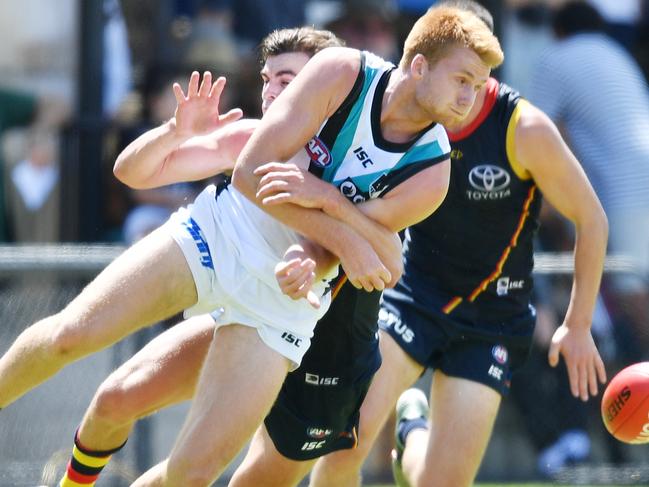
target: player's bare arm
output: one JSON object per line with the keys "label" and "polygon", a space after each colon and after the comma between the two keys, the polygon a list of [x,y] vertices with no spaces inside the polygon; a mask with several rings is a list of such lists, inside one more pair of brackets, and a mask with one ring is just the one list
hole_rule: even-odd
{"label": "player's bare arm", "polygon": [[329,48],[319,53],[312,58],[281,95],[270,107],[238,159],[233,174],[233,184],[243,194],[277,219],[290,226],[303,235],[326,248],[338,256],[352,284],[367,290],[381,289],[393,279],[368,242],[349,226],[315,209],[303,208],[293,204],[286,204],[264,207],[256,196],[260,177],[253,172],[257,167],[269,161],[285,161],[301,150],[326,119],[334,113],[352,89],[360,68],[360,57],[358,51],[342,48]]}
{"label": "player's bare arm", "polygon": [[391,273],[392,279],[388,286],[394,285],[402,273],[401,242],[393,231],[367,217],[342,195],[336,187],[319,179],[307,171],[293,164],[269,163],[258,168],[255,173],[262,176],[257,196],[265,206],[287,203],[291,203],[307,208],[318,208],[333,217],[349,225],[371,244],[381,260]]}
{"label": "player's bare arm", "polygon": [[411,177],[380,198],[373,199],[354,205],[337,190],[300,168],[274,163],[269,163],[257,169],[257,174],[263,174],[257,196],[266,205],[290,202],[301,206],[321,208],[329,215],[350,225],[371,243],[379,256],[393,274],[394,280],[402,271],[402,265],[400,241],[394,239],[394,233],[422,220],[436,210],[442,202],[447,193],[450,174],[450,161],[446,160]]}
{"label": "player's bare arm", "polygon": [[171,120],[143,134],[128,145],[119,155],[114,166],[114,172],[117,178],[133,188],[142,189],[158,187],[176,182],[200,180],[219,173],[232,170],[236,158],[258,123],[258,120],[238,120],[242,115],[241,109],[234,109],[222,115],[219,110],[220,96],[225,86],[225,78],[220,77],[213,83],[211,72],[205,72],[199,86],[199,72],[193,72],[190,78],[186,96],[178,83],[174,84],[173,88],[177,103],[175,115]]}
{"label": "player's bare arm", "polygon": [[516,130],[515,138],[516,156],[521,165],[531,175],[549,203],[574,224],[576,232],[574,254],[575,268],[571,299],[563,324],[554,334],[549,354],[550,365],[557,365],[560,352],[566,361],[572,394],[585,400],[597,394],[598,380],[602,383],[606,382],[605,368],[591,335],[590,330],[596,298],[599,290],[605,257],[608,232],[607,219],[599,201],[579,163],[561,137],[557,128],[544,113],[531,105],[523,102],[521,117]]}

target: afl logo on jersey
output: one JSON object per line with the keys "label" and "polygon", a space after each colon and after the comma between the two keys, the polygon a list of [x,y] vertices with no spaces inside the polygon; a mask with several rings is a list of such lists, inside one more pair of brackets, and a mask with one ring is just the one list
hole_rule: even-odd
{"label": "afl logo on jersey", "polygon": [[306,152],[310,158],[317,166],[322,167],[326,167],[330,165],[332,161],[331,155],[328,149],[324,143],[316,136],[309,141],[305,147]]}
{"label": "afl logo on jersey", "polygon": [[506,363],[508,359],[508,352],[506,348],[502,345],[495,345],[492,349],[492,355],[495,360],[501,365]]}
{"label": "afl logo on jersey", "polygon": [[333,432],[333,430],[324,428],[313,427],[309,427],[308,429],[307,427],[307,435],[312,438],[317,439],[322,439],[326,437],[331,435]]}

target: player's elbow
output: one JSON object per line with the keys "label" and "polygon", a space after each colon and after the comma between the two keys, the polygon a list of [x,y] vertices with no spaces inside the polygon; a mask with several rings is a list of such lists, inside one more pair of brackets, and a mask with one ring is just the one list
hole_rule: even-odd
{"label": "player's elbow", "polygon": [[608,219],[601,205],[598,205],[598,210],[596,213],[596,217],[597,227],[601,235],[601,237],[605,242],[608,240],[609,228]]}
{"label": "player's elbow", "polygon": [[591,218],[593,230],[605,241],[607,241],[609,228],[607,216],[598,198],[595,198],[593,210],[592,208],[591,213]]}
{"label": "player's elbow", "polygon": [[113,173],[116,178],[123,183],[127,184],[127,177],[126,162],[124,157],[120,154],[117,158],[113,167]]}
{"label": "player's elbow", "polygon": [[255,198],[257,186],[257,179],[253,172],[245,165],[237,163],[233,169],[231,182],[234,188],[235,188],[247,197],[251,199]]}
{"label": "player's elbow", "polygon": [[607,217],[599,201],[596,201],[594,205],[584,214],[576,224],[577,229],[591,240],[601,242],[605,248],[608,238],[609,227]]}
{"label": "player's elbow", "polygon": [[125,157],[120,154],[117,158],[113,168],[113,174],[119,181],[133,189],[147,189],[151,187],[145,183],[145,182],[137,178],[128,157]]}

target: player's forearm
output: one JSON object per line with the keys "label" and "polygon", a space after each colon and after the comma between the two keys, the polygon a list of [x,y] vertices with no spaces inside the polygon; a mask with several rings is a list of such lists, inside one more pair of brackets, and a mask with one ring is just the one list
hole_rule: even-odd
{"label": "player's forearm", "polygon": [[354,205],[336,190],[323,209],[329,215],[347,224],[366,240],[370,243],[382,261],[389,269],[395,279],[403,273],[401,253],[402,249],[400,241],[396,233],[376,222],[372,217],[372,208],[371,203]]}
{"label": "player's forearm", "polygon": [[248,145],[241,155],[233,171],[232,185],[248,199],[274,218],[292,228],[305,237],[322,246],[339,257],[350,251],[350,246],[354,246],[362,237],[347,224],[328,215],[319,209],[306,208],[290,203],[278,205],[264,205],[257,194],[260,177],[254,173],[254,169],[260,165],[254,162],[262,159],[254,153],[257,145],[251,138],[253,149],[245,153]]}
{"label": "player's forearm", "polygon": [[189,135],[179,134],[175,129],[175,122],[173,119],[143,134],[129,144],[117,157],[113,170],[116,177],[121,181],[131,187],[138,189],[151,188],[157,186],[156,178],[163,170],[165,164],[176,149],[189,139]]}
{"label": "player's forearm", "polygon": [[316,267],[315,271],[316,275],[316,280],[322,279],[331,272],[332,268],[336,267],[339,263],[338,257],[323,247],[307,239],[303,238],[300,243],[305,254],[316,262]]}
{"label": "player's forearm", "polygon": [[259,201],[252,200],[276,219],[290,227],[308,239],[326,249],[342,260],[353,255],[355,251],[359,250],[369,243],[350,226],[343,222],[331,217],[320,210],[305,208],[290,203],[274,206],[262,206]]}
{"label": "player's forearm", "polygon": [[602,211],[601,214],[596,215],[589,221],[577,226],[574,254],[574,261],[575,269],[570,303],[566,315],[566,323],[576,326],[590,326],[595,305],[600,286],[606,252],[608,233],[608,224]]}

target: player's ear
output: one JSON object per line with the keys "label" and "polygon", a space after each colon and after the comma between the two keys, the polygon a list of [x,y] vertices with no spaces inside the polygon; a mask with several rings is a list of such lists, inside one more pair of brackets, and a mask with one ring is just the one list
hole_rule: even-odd
{"label": "player's ear", "polygon": [[411,73],[415,79],[421,79],[424,75],[428,68],[428,63],[424,55],[417,53],[413,58],[411,62],[410,67]]}

